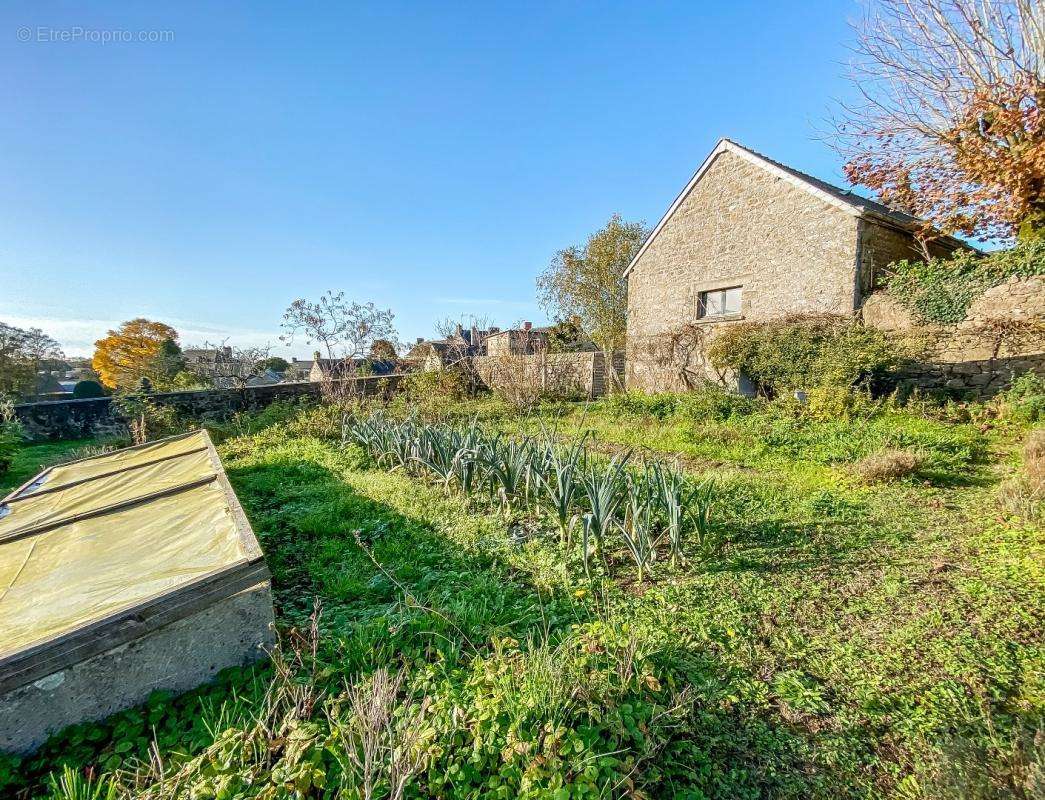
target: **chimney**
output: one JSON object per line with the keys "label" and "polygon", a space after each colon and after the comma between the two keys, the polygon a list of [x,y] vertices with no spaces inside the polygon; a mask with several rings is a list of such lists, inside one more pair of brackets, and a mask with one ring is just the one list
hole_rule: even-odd
{"label": "chimney", "polygon": [[321,355],[320,351],[316,350],[313,354],[313,360],[316,361],[320,361],[321,357]]}
{"label": "chimney", "polygon": [[420,344],[424,342],[424,337],[417,337],[416,340],[415,344]]}
{"label": "chimney", "polygon": [[524,321],[523,324],[523,330],[529,332],[532,328],[532,322],[528,321]]}
{"label": "chimney", "polygon": [[491,326],[488,330],[488,333],[491,335],[496,334],[500,332],[500,328],[495,326]]}

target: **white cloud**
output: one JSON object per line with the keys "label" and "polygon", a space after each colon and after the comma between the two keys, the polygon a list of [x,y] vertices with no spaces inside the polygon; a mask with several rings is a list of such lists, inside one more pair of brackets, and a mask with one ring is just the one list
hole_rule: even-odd
{"label": "white cloud", "polygon": [[[105,336],[109,330],[119,327],[124,320],[116,320],[85,318],[67,318],[55,316],[31,316],[12,314],[0,314],[0,321],[21,328],[36,327],[41,329],[60,343],[67,356],[89,356],[93,354],[95,341]],[[279,341],[279,330],[261,331],[224,327],[203,322],[165,318],[161,320],[177,329],[181,346],[199,345],[205,342],[219,343],[225,340],[231,346],[252,347],[271,346],[274,354],[304,356],[303,345],[295,348],[293,353]]]}

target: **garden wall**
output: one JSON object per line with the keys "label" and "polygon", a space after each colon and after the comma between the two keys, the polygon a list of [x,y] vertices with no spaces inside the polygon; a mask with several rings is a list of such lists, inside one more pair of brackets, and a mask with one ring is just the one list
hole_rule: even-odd
{"label": "garden wall", "polygon": [[1010,385],[1014,377],[1029,371],[1045,375],[1045,280],[1039,277],[1011,279],[987,290],[971,304],[963,321],[953,325],[921,325],[906,307],[887,293],[876,293],[868,298],[861,310],[864,323],[906,337],[920,353],[903,376],[922,388],[942,388],[971,391],[982,396],[990,396]]}
{"label": "garden wall", "polygon": [[[194,419],[211,420],[226,419],[239,412],[259,410],[275,402],[296,400],[305,397],[319,398],[330,388],[329,384],[317,382],[296,382],[244,388],[200,390],[150,394],[149,399],[155,404],[174,408],[178,414]],[[125,421],[116,412],[109,397],[63,400],[15,405],[15,414],[33,440],[84,438],[126,432]],[[353,391],[364,396],[377,396],[395,391],[403,375],[370,376],[335,382],[332,386],[345,391]]]}
{"label": "garden wall", "polygon": [[[543,394],[580,395],[590,398],[602,396],[613,388],[613,372],[608,371],[605,356],[602,352],[578,352],[572,353],[508,354],[492,356],[478,356],[474,358],[476,371],[485,384],[492,389],[510,386],[523,386]],[[616,374],[616,385],[622,385],[624,372],[624,352],[615,352],[612,358],[612,369]]]}

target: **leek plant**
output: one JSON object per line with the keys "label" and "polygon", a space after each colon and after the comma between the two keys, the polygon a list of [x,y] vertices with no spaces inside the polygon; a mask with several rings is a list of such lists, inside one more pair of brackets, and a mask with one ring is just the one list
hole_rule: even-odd
{"label": "leek plant", "polygon": [[547,448],[544,469],[538,472],[538,478],[541,490],[540,500],[545,508],[554,518],[558,525],[561,543],[568,547],[571,543],[571,534],[577,520],[576,509],[578,508],[581,491],[580,474],[585,458],[584,438],[561,452],[549,444]]}
{"label": "leek plant", "polygon": [[646,571],[650,569],[656,556],[655,541],[655,528],[653,516],[653,498],[649,490],[649,470],[640,478],[629,474],[626,478],[626,498],[624,519],[620,526],[621,535],[627,548],[636,563],[639,584],[643,582]]}
{"label": "leek plant", "polygon": [[595,463],[590,463],[580,472],[580,483],[592,521],[591,536],[595,555],[604,562],[604,555],[606,534],[611,530],[617,510],[623,500],[625,467],[631,455],[630,451],[622,455],[618,454],[605,466]]}

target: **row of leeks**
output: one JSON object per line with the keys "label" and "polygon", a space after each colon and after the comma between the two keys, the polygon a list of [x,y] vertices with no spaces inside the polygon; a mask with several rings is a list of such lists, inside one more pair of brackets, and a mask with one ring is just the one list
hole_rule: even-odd
{"label": "row of leeks", "polygon": [[459,492],[465,496],[484,495],[500,506],[507,519],[523,508],[545,514],[555,522],[562,544],[570,549],[579,527],[584,569],[590,577],[593,560],[606,565],[606,543],[616,536],[634,561],[640,583],[645,579],[665,551],[673,567],[684,561],[684,548],[693,539],[702,550],[708,546],[713,488],[711,482],[693,483],[679,468],[653,459],[634,464],[630,452],[607,459],[594,456],[583,439],[562,446],[549,437],[512,437],[500,432],[487,432],[475,423],[465,427],[392,420],[379,415],[347,420],[343,438],[357,442],[382,467],[430,479],[441,485],[446,493]]}

